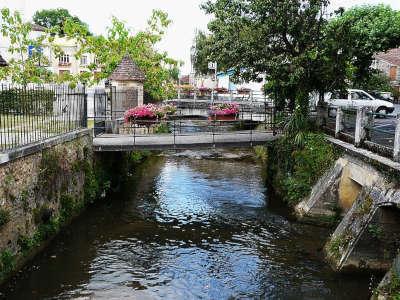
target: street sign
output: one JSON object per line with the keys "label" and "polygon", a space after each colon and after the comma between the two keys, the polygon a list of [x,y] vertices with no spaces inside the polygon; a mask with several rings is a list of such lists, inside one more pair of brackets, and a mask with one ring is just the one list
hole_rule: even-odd
{"label": "street sign", "polygon": [[217,66],[217,63],[215,62],[209,62],[208,65],[208,69],[212,70],[216,70]]}

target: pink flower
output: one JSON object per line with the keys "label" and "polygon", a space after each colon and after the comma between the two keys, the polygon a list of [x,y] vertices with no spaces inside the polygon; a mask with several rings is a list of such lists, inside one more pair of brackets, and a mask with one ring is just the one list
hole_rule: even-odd
{"label": "pink flower", "polygon": [[239,112],[239,105],[236,103],[224,103],[222,104],[218,104],[210,107],[210,114],[213,115],[225,116],[232,115],[237,115]]}

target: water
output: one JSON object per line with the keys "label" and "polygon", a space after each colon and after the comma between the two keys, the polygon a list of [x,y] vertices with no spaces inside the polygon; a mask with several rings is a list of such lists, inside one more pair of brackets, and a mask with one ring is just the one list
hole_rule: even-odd
{"label": "water", "polygon": [[53,241],[49,247],[0,290],[4,299],[260,299],[368,299],[369,276],[356,275],[335,275],[323,260],[322,248],[330,230],[297,223],[286,216],[286,210],[278,200],[269,197],[263,179],[263,168],[253,162],[210,159],[196,159],[195,155],[189,158],[173,156],[153,158],[130,177],[127,189],[109,201],[93,206]]}

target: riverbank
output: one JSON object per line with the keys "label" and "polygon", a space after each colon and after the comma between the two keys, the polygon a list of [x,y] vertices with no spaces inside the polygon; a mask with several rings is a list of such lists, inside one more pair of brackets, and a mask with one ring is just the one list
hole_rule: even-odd
{"label": "riverbank", "polygon": [[265,184],[265,165],[253,161],[253,153],[240,150],[219,154],[215,151],[192,151],[184,153],[165,153],[160,156],[151,156],[128,175],[120,191],[93,206],[79,217],[58,236],[53,240],[49,247],[0,290],[6,299],[41,298],[70,299],[88,297],[115,299],[125,297],[176,299],[201,298],[224,299],[232,297],[355,299],[365,299],[368,295],[369,276],[351,276],[335,274],[324,261],[322,250],[323,242],[329,234],[329,229],[295,222],[287,213],[286,204],[272,195]]}

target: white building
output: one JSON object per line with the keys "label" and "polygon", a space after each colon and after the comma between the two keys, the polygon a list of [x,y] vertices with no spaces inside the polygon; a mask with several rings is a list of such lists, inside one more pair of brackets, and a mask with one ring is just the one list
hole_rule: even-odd
{"label": "white building", "polygon": [[[46,58],[47,62],[41,62],[41,65],[53,73],[58,75],[69,74],[75,75],[85,71],[89,71],[88,66],[92,63],[94,63],[96,58],[93,54],[83,54],[78,60],[75,56],[79,49],[75,40],[62,37],[56,37],[53,43],[62,50],[63,54],[58,57],[51,48],[46,46],[42,49],[44,57]],[[6,62],[10,61],[12,58],[19,59],[16,55],[9,52],[10,43],[9,39],[0,35],[0,54]],[[32,31],[30,35],[30,39],[35,39],[46,33],[45,32],[45,28],[32,23]],[[26,58],[34,51],[33,46],[26,49]],[[99,72],[101,70],[98,70],[93,73]]]}

